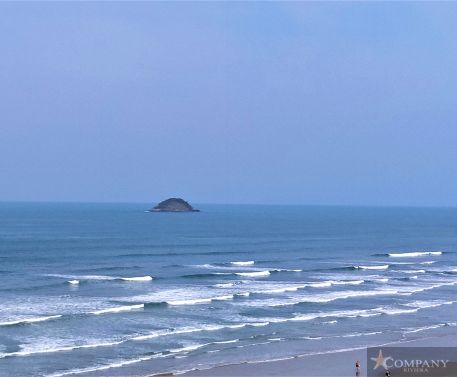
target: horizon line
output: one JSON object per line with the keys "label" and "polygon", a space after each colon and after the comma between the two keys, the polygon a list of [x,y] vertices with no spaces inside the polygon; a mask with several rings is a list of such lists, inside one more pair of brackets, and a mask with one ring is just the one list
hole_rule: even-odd
{"label": "horizon line", "polygon": [[[453,209],[457,208],[457,205],[441,205],[429,204],[431,205],[423,204],[419,205],[415,204],[345,204],[338,203],[336,204],[328,203],[313,204],[307,203],[242,203],[202,202],[196,201],[191,203],[196,206],[201,205],[215,205],[238,206],[292,206],[315,207],[363,207],[386,208],[428,208]],[[92,201],[70,200],[0,200],[0,204],[18,204],[22,203],[27,204],[143,204],[152,205],[160,202],[134,201]]]}

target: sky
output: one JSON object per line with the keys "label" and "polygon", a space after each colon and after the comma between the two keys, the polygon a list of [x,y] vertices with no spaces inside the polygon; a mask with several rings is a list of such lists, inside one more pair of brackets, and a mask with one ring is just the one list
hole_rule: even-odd
{"label": "sky", "polygon": [[156,202],[176,195],[195,203],[309,204],[439,206],[457,206],[457,3],[419,2],[116,2],[15,2],[0,4],[0,201]]}

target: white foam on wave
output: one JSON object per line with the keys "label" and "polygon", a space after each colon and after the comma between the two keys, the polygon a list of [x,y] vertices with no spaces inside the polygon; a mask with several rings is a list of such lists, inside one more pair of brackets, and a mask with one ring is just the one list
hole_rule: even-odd
{"label": "white foam on wave", "polygon": [[222,283],[218,284],[215,284],[214,287],[219,288],[227,288],[235,286],[235,284],[233,283]]}
{"label": "white foam on wave", "polygon": [[324,337],[316,336],[304,336],[299,338],[302,338],[300,339],[313,340],[322,340],[323,338]]}
{"label": "white foam on wave", "polygon": [[402,295],[410,295],[421,292],[438,288],[449,286],[453,286],[457,284],[457,281],[444,281],[436,284],[432,284],[423,286],[419,286],[411,287],[404,289],[399,292]]}
{"label": "white foam on wave", "polygon": [[191,265],[191,267],[201,268],[208,269],[226,269],[229,267],[218,266],[211,264],[206,263],[206,264],[195,265]]}
{"label": "white foam on wave", "polygon": [[420,308],[407,309],[397,308],[392,308],[388,309],[384,309],[381,313],[382,314],[390,315],[407,314],[416,313]]}
{"label": "white foam on wave", "polygon": [[219,296],[205,298],[187,299],[182,300],[178,300],[166,301],[167,304],[170,305],[174,306],[179,305],[191,305],[209,303],[213,301],[221,301],[230,300],[234,298],[234,294],[229,295]]}
{"label": "white foam on wave", "polygon": [[375,332],[371,332],[361,333],[359,332],[342,335],[341,337],[344,338],[358,337],[363,336],[369,336],[381,334],[383,333],[380,331],[373,331]]}
{"label": "white foam on wave", "polygon": [[371,270],[385,270],[389,268],[389,267],[388,263],[387,265],[373,265],[367,266],[369,265],[363,265],[353,266],[354,269]]}
{"label": "white foam on wave", "polygon": [[396,253],[389,253],[388,256],[391,257],[412,257],[431,256],[435,256],[442,255],[442,252],[440,251],[436,251],[432,252],[416,252]]}
{"label": "white foam on wave", "polygon": [[111,346],[118,345],[124,342],[124,339],[119,341],[104,342],[96,343],[92,343],[80,345],[74,345],[59,347],[46,347],[40,348],[40,345],[35,345],[28,349],[24,349],[20,351],[18,351],[7,353],[0,353],[0,358],[16,357],[27,356],[36,355],[34,354],[53,353],[71,351],[79,349],[87,349],[94,348]]}
{"label": "white foam on wave", "polygon": [[331,281],[331,284],[334,285],[358,285],[364,283],[364,280],[343,280],[341,281]]}
{"label": "white foam on wave", "polygon": [[266,270],[262,271],[248,272],[241,272],[235,273],[236,275],[246,277],[263,277],[268,276],[270,275],[270,271]]}
{"label": "white foam on wave", "polygon": [[[405,308],[388,306],[386,307],[380,307],[368,309],[341,310],[337,311],[321,312],[295,315],[294,317],[288,318],[281,317],[275,318],[261,318],[271,324],[278,323],[301,321],[308,321],[321,318],[356,318],[360,317],[364,318],[382,315],[399,315],[416,313],[419,310],[428,308],[425,306],[418,306],[411,308]],[[331,321],[323,322],[321,323],[330,324],[337,323],[337,319]],[[366,333],[366,335],[375,335],[375,333]]]}
{"label": "white foam on wave", "polygon": [[203,344],[194,344],[187,346],[175,349],[168,350],[170,351],[168,352],[175,353],[190,352],[206,346],[212,343],[205,343]]}
{"label": "white foam on wave", "polygon": [[420,264],[427,265],[433,264],[437,261],[423,261],[425,262],[420,262]]}
{"label": "white foam on wave", "polygon": [[437,300],[427,301],[421,300],[417,300],[415,301],[403,304],[405,306],[419,308],[423,309],[430,308],[439,307],[443,305],[450,305],[456,303],[457,301],[449,301]]}
{"label": "white foam on wave", "polygon": [[310,285],[306,284],[294,285],[288,285],[282,286],[282,284],[281,283],[280,287],[276,288],[261,290],[254,290],[248,293],[261,294],[273,294],[290,292],[294,292],[300,289],[302,289]]}
{"label": "white foam on wave", "polygon": [[72,375],[86,373],[96,372],[110,369],[114,368],[118,368],[129,365],[137,363],[154,359],[163,356],[160,354],[156,354],[158,355],[153,355],[140,357],[135,359],[127,360],[122,360],[111,363],[112,364],[91,367],[76,369],[69,370],[62,372],[57,372],[49,375],[46,377],[62,377],[68,375]]}
{"label": "white foam on wave", "polygon": [[[375,316],[383,314],[381,311],[385,309],[381,307],[382,308],[368,309],[342,310],[338,311],[320,312],[316,313],[300,314],[293,316],[295,317],[287,318],[282,317],[276,318],[262,318],[270,323],[298,322],[313,320],[321,318],[345,318],[368,317]],[[334,320],[329,323],[335,323],[338,321]]]}
{"label": "white foam on wave", "polygon": [[137,305],[121,306],[110,308],[103,309],[90,312],[90,314],[98,315],[110,313],[116,313],[141,309],[143,309],[144,308],[144,304],[139,304]]}
{"label": "white foam on wave", "polygon": [[239,341],[239,339],[234,339],[232,340],[222,341],[218,341],[212,342],[215,344],[230,344],[235,343]]}
{"label": "white foam on wave", "polygon": [[364,280],[328,280],[326,281],[321,281],[308,283],[303,286],[303,287],[322,288],[330,287],[336,285],[358,285],[364,283]]}
{"label": "white foam on wave", "polygon": [[302,270],[300,269],[272,269],[268,271],[272,272],[302,272]]}
{"label": "white foam on wave", "polygon": [[333,284],[332,283],[331,281],[324,281],[320,282],[317,282],[309,283],[305,285],[306,287],[321,288],[329,287]]}
{"label": "white foam on wave", "polygon": [[374,278],[369,281],[383,283],[386,283],[390,280],[387,278]]}
{"label": "white foam on wave", "polygon": [[42,322],[55,319],[62,317],[62,315],[53,315],[51,316],[46,316],[36,317],[17,319],[12,321],[0,322],[0,326],[11,326],[21,324],[28,324],[33,323]]}
{"label": "white foam on wave", "polygon": [[232,262],[229,263],[236,266],[243,266],[254,265],[255,263],[255,261],[234,261]]}
{"label": "white foam on wave", "polygon": [[149,281],[153,280],[153,277],[148,275],[147,276],[131,277],[123,277],[103,275],[75,275],[53,274],[48,274],[44,276],[46,276],[62,278],[66,279],[70,279],[67,283],[74,284],[79,284],[80,281],[113,281],[117,280],[124,281]]}
{"label": "white foam on wave", "polygon": [[301,303],[309,302],[322,303],[329,302],[341,299],[345,299],[357,297],[365,297],[381,295],[388,295],[397,294],[399,290],[393,289],[387,289],[383,290],[347,291],[337,291],[314,295],[308,295],[299,297],[288,302],[281,302],[269,305],[270,306],[282,306],[293,305]]}
{"label": "white foam on wave", "polygon": [[238,328],[247,325],[243,323],[239,325],[203,325],[200,327],[185,327],[174,329],[167,329],[157,330],[147,334],[135,336],[127,340],[138,341],[143,341],[160,337],[164,336],[168,336],[201,332],[212,331],[216,331],[227,328]]}
{"label": "white foam on wave", "polygon": [[56,274],[46,274],[45,276],[61,278],[66,279],[76,280],[83,281],[88,281],[92,280],[96,281],[111,280],[115,280],[118,278],[117,277],[105,275],[76,275]]}
{"label": "white foam on wave", "polygon": [[415,333],[424,331],[429,330],[435,329],[446,326],[446,324],[436,324],[438,325],[433,325],[420,327],[416,328],[408,328],[403,331],[403,333],[407,334],[408,333]]}
{"label": "white foam on wave", "polygon": [[419,270],[399,270],[398,272],[404,273],[407,274],[425,273],[426,273],[426,271],[422,269]]}
{"label": "white foam on wave", "polygon": [[169,305],[190,305],[199,304],[208,303],[212,301],[212,298],[202,298],[200,299],[193,299],[183,300],[167,301],[166,303]]}
{"label": "white foam on wave", "polygon": [[242,293],[238,293],[235,295],[242,295],[247,296],[251,294],[276,294],[290,292],[295,292],[302,289],[307,288],[325,288],[330,287],[334,285],[358,285],[364,283],[364,280],[330,280],[326,281],[322,281],[312,282],[300,284],[287,284],[283,283],[277,284],[270,284],[258,287],[257,285],[247,287],[251,291]]}
{"label": "white foam on wave", "polygon": [[120,278],[120,280],[127,281],[149,281],[153,280],[153,277],[148,275],[147,276],[131,277],[126,277]]}
{"label": "white foam on wave", "polygon": [[[126,337],[122,339],[105,342],[97,342],[79,345],[71,345],[59,347],[43,347],[40,345],[36,345],[28,349],[23,349],[19,351],[8,353],[0,353],[0,358],[23,356],[28,356],[36,354],[53,353],[71,351],[81,349],[87,349],[103,347],[109,347],[116,346],[129,341],[143,341],[160,337],[173,335],[184,334],[207,331],[217,331],[223,329],[237,329],[250,326],[250,321],[245,323],[236,324],[208,325],[203,325],[200,327],[186,327],[175,329],[167,329],[157,330],[149,334]],[[180,349],[176,349],[169,352],[186,352],[191,350],[188,346]],[[256,325],[259,323],[252,323],[252,325]],[[266,325],[269,323],[261,324],[262,325]],[[203,346],[208,344],[203,344]]]}

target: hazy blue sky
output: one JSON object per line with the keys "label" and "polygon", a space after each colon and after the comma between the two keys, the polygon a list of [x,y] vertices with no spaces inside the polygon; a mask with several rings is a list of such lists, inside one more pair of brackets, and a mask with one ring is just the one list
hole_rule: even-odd
{"label": "hazy blue sky", "polygon": [[0,200],[111,201],[157,201],[177,194],[193,202],[250,203],[457,205],[457,3],[208,3],[0,3]]}

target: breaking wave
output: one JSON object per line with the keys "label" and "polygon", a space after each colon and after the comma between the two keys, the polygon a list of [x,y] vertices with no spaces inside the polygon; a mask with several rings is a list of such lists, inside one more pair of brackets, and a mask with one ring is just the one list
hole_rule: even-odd
{"label": "breaking wave", "polygon": [[47,321],[49,320],[53,320],[62,317],[62,315],[50,315],[52,316],[47,316],[35,317],[20,319],[14,320],[12,321],[0,322],[0,326],[12,326],[17,325],[34,323]]}
{"label": "breaking wave", "polygon": [[410,257],[408,258],[414,257],[431,256],[435,256],[442,255],[442,252],[440,251],[434,251],[430,252],[416,252],[396,253],[388,253],[387,256],[392,257]]}

